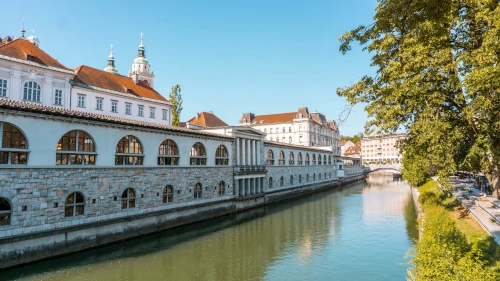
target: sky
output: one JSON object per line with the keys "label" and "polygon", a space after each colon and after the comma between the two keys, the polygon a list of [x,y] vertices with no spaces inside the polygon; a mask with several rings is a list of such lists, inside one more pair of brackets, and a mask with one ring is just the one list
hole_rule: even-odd
{"label": "sky", "polygon": [[[211,111],[230,125],[237,125],[243,112],[251,112],[255,115],[296,111],[299,107],[307,106],[310,112],[324,113],[328,120],[338,120],[346,99],[337,96],[335,89],[353,84],[363,76],[373,74],[375,70],[370,67],[371,55],[355,45],[352,51],[343,56],[338,50],[340,43],[338,39],[342,34],[358,26],[372,23],[377,0],[353,0],[349,1],[327,0],[256,0],[248,1],[226,0],[211,0],[113,1],[109,0],[63,1],[45,1],[25,0],[21,6],[17,1],[2,2],[2,16],[0,20],[0,36],[13,35],[19,37],[23,22],[29,36],[34,31],[40,42],[40,47],[67,67],[75,68],[82,64],[101,69],[106,66],[110,45],[113,44],[116,67],[122,75],[126,75],[137,53],[141,32],[143,32],[147,58],[155,75],[154,88],[167,98],[173,84],[180,84],[182,89],[183,107],[181,121],[190,120],[197,112]],[[362,132],[367,118],[363,105],[356,105],[348,118],[340,127],[341,135],[351,135]]]}

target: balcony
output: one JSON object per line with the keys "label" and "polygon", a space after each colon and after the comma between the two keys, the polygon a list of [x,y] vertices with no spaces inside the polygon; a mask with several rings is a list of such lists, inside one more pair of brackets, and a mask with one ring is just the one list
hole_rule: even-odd
{"label": "balcony", "polygon": [[241,175],[246,174],[260,174],[267,173],[266,166],[264,165],[246,165],[244,166],[235,166],[234,169],[234,173],[237,174]]}

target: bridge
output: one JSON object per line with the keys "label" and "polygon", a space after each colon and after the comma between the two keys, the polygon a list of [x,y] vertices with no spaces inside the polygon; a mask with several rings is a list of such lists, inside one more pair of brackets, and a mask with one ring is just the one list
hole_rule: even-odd
{"label": "bridge", "polygon": [[386,170],[386,171],[401,172],[402,166],[401,164],[371,164],[366,166],[365,172],[367,173],[371,173],[372,172]]}

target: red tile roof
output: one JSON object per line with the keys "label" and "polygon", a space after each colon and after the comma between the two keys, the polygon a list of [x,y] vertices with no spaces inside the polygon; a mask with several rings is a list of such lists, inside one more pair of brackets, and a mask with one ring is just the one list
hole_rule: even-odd
{"label": "red tile roof", "polygon": [[164,101],[168,101],[167,99],[150,87],[148,83],[140,81],[138,85],[131,78],[96,69],[88,66],[82,65],[76,69],[77,76],[74,78],[74,82],[105,89],[125,93],[130,93],[141,97]]}
{"label": "red tile roof", "polygon": [[186,122],[187,123],[198,126],[207,127],[224,127],[229,126],[229,125],[212,113],[208,112],[201,112],[191,119]]}
{"label": "red tile roof", "polygon": [[205,132],[177,127],[146,122],[142,121],[138,121],[116,117],[109,116],[92,113],[66,109],[59,107],[46,106],[35,103],[16,101],[5,99],[0,99],[0,109],[9,109],[28,112],[33,112],[41,114],[46,114],[71,118],[78,118],[84,120],[98,121],[137,127],[155,129],[193,134],[211,136],[219,138],[234,139],[234,137],[212,133]]}
{"label": "red tile roof", "polygon": [[52,67],[66,70],[73,71],[72,69],[66,67],[60,63],[38,47],[32,43],[24,39],[19,38],[6,44],[0,46],[0,54],[5,56],[28,61],[28,55],[34,58],[31,61],[39,64],[43,66],[48,66]]}
{"label": "red tile roof", "polygon": [[263,124],[280,123],[284,123],[293,121],[294,118],[296,118],[297,112],[290,112],[288,113],[271,114],[265,115],[261,115],[255,116],[255,117],[252,122],[256,124]]}
{"label": "red tile roof", "polygon": [[351,146],[347,148],[344,154],[347,156],[352,155],[360,155],[361,153],[361,142],[359,141],[353,146]]}

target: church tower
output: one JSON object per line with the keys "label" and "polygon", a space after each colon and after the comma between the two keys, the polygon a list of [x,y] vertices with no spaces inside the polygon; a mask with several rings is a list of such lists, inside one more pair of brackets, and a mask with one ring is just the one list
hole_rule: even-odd
{"label": "church tower", "polygon": [[110,54],[108,57],[108,63],[106,67],[105,66],[104,71],[109,72],[115,74],[119,74],[117,68],[116,70],[115,65],[113,53],[113,45],[111,45],[110,50]]}
{"label": "church tower", "polygon": [[150,66],[146,57],[145,53],[145,49],[143,43],[143,35],[141,32],[141,39],[140,44],[138,50],[138,55],[134,60],[132,66],[132,71],[128,74],[134,80],[136,84],[140,81],[144,81],[148,83],[151,88],[153,88],[154,80],[154,74],[150,70]]}

